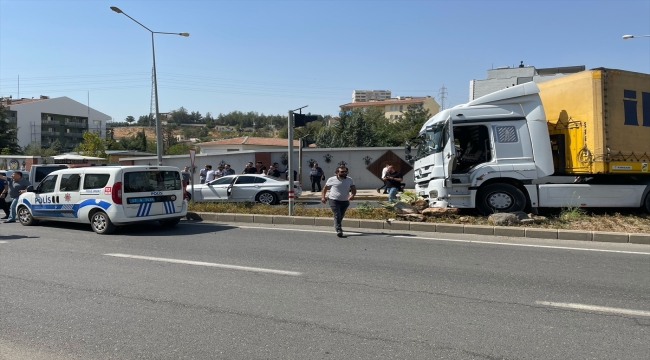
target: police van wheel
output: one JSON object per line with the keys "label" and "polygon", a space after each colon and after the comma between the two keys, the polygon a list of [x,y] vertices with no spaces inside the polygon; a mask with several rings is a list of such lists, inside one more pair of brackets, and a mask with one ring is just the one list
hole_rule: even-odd
{"label": "police van wheel", "polygon": [[277,195],[271,192],[266,191],[259,193],[257,196],[257,201],[263,204],[271,205],[275,205],[278,201],[278,199]]}
{"label": "police van wheel", "polygon": [[39,221],[35,219],[34,219],[31,213],[27,207],[23,206],[21,206],[17,211],[18,219],[20,223],[24,226],[29,226],[34,225]]}
{"label": "police van wheel", "polygon": [[167,228],[171,228],[177,225],[180,221],[180,219],[173,219],[169,220],[162,220],[158,222],[164,227]]}
{"label": "police van wheel", "polygon": [[91,215],[91,226],[93,230],[98,234],[108,234],[116,230],[116,228],[106,213],[102,211],[98,211]]}
{"label": "police van wheel", "polygon": [[650,213],[650,194],[649,192],[646,196],[644,204],[645,204],[644,208],[647,213]]}

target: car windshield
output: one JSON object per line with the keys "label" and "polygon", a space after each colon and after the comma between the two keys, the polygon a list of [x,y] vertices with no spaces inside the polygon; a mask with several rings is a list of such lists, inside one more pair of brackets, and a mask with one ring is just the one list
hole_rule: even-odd
{"label": "car windshield", "polygon": [[447,123],[438,123],[428,127],[424,133],[420,135],[417,150],[417,157],[420,158],[435,153],[441,152],[449,138]]}

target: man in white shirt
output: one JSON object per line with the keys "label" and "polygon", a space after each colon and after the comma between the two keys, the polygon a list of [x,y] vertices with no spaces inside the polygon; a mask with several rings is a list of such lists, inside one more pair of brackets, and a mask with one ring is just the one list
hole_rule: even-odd
{"label": "man in white shirt", "polygon": [[[342,237],[343,235],[341,223],[351,200],[354,200],[356,193],[356,187],[352,178],[348,177],[348,169],[344,166],[339,166],[336,171],[334,176],[329,178],[322,190],[321,203],[328,203],[334,215],[334,226],[338,237]],[[328,189],[330,190],[328,195],[327,193]]]}
{"label": "man in white shirt", "polygon": [[377,192],[380,193],[383,188],[384,190],[384,194],[387,194],[388,191],[387,187],[388,183],[384,180],[386,177],[386,175],[390,166],[392,166],[390,164],[386,164],[385,168],[383,170],[382,168],[382,173],[381,178],[383,181],[383,185],[377,189]]}
{"label": "man in white shirt", "polygon": [[215,171],[213,170],[211,165],[207,165],[206,183],[208,183],[215,179]]}

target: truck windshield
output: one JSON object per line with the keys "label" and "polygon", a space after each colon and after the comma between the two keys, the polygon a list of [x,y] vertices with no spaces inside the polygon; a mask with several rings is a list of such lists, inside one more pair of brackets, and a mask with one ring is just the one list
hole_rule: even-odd
{"label": "truck windshield", "polygon": [[420,136],[420,141],[418,145],[418,149],[417,156],[419,158],[426,156],[430,154],[437,153],[442,151],[449,137],[448,134],[446,123],[438,123],[427,128],[425,133]]}

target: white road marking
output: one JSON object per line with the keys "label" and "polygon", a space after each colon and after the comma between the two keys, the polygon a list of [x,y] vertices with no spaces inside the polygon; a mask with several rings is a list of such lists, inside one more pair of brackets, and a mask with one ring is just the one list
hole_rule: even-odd
{"label": "white road marking", "polygon": [[[584,248],[561,246],[527,244],[515,243],[508,243],[489,241],[471,240],[457,239],[437,238],[397,235],[392,235],[388,233],[378,234],[380,233],[372,233],[352,232],[344,231],[344,235],[353,235],[370,234],[374,235],[408,239],[416,239],[434,241],[459,242],[464,243],[471,243],[506,246],[514,246],[538,248],[584,251],[614,253],[629,254],[646,255],[650,255],[650,252],[625,251],[621,250],[612,250],[602,249]],[[269,230],[274,230],[298,232],[323,233],[333,234],[333,231],[300,229],[282,228],[272,228],[248,226],[238,226],[238,228],[251,228]]]}
{"label": "white road marking", "polygon": [[574,303],[561,303],[540,301],[536,301],[537,305],[549,306],[551,307],[572,309],[608,313],[627,315],[636,316],[641,316],[650,317],[650,311],[628,309],[608,307],[599,306],[582,304]]}
{"label": "white road marking", "polygon": [[270,269],[251,267],[232,265],[213,263],[196,261],[175,259],[144,256],[116,253],[111,254],[105,254],[103,255],[115,257],[137,259],[153,261],[181,264],[203,266],[235,270],[275,274],[293,276],[301,276],[300,272],[287,271],[281,270]]}
{"label": "white road marking", "polygon": [[9,242],[7,241],[2,240],[1,242],[0,240],[0,244],[5,244]]}

